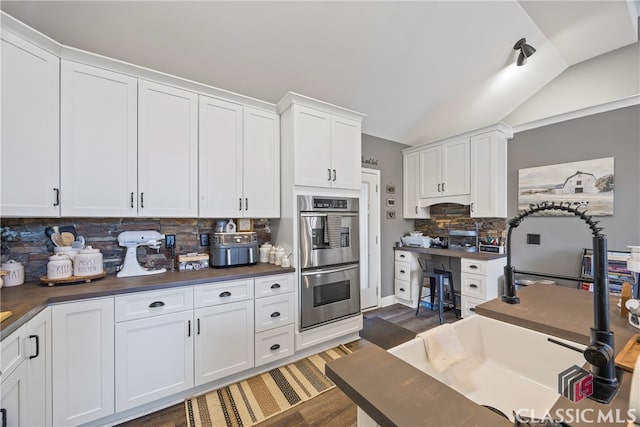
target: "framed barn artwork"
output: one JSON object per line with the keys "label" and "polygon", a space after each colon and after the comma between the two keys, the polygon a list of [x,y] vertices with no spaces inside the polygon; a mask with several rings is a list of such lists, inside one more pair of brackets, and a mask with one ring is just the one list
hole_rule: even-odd
{"label": "framed barn artwork", "polygon": [[[586,211],[589,216],[612,216],[614,209],[614,157],[605,158],[529,168],[519,170],[518,195],[518,210],[522,211],[528,208],[530,204],[536,204],[546,202],[569,203],[574,207]],[[540,216],[573,216],[573,214],[561,211],[542,211],[535,215]]]}

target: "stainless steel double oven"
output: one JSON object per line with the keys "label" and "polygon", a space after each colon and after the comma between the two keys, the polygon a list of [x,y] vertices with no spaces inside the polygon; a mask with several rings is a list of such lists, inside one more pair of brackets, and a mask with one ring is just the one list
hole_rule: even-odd
{"label": "stainless steel double oven", "polygon": [[359,231],[358,199],[320,196],[298,196],[300,281],[301,286],[300,299],[301,331],[330,322],[359,314],[360,310]]}

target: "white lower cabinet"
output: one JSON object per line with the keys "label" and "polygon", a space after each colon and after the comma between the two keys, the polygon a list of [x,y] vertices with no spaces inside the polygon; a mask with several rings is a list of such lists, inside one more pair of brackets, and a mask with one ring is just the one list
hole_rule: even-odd
{"label": "white lower cabinet", "polygon": [[240,301],[195,309],[195,385],[198,386],[253,367],[254,363],[254,317],[253,300]]}
{"label": "white lower cabinet", "polygon": [[408,251],[396,250],[394,257],[394,294],[398,301],[404,305],[415,307],[418,302],[419,294],[421,290],[419,282],[421,275],[420,265],[418,261],[418,254]]}
{"label": "white lower cabinet", "polygon": [[2,341],[0,363],[1,370],[0,377],[0,409],[3,422],[2,426],[51,426],[51,356],[50,347],[51,325],[51,311],[47,307],[27,323]]}
{"label": "white lower cabinet", "polygon": [[193,311],[190,310],[147,318],[117,323],[115,329],[116,356],[115,361],[116,412],[123,411],[193,387]]}
{"label": "white lower cabinet", "polygon": [[90,422],[114,413],[114,298],[100,298],[92,300],[60,304],[52,307],[52,357],[53,389],[53,426],[76,425]]}
{"label": "white lower cabinet", "polygon": [[255,340],[255,365],[260,366],[282,358],[290,356],[294,354],[294,326],[292,322],[291,324],[268,330],[264,332],[256,333]]}
{"label": "white lower cabinet", "polygon": [[461,258],[461,316],[464,318],[475,314],[475,307],[480,304],[495,298],[499,296],[499,281],[503,274],[503,268],[506,263],[506,258],[501,258],[490,260],[479,260],[467,258]]}

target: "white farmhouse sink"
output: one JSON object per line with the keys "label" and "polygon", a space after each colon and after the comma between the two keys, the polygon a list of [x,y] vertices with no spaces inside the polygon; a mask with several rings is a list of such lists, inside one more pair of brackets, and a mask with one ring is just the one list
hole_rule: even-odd
{"label": "white farmhouse sink", "polygon": [[506,415],[513,422],[513,412],[516,411],[519,415],[543,418],[551,409],[560,396],[557,390],[558,374],[573,365],[582,366],[585,362],[582,353],[548,341],[548,337],[581,349],[585,346],[479,315],[474,315],[452,324],[468,358],[449,367],[441,372],[437,372],[428,360],[423,339],[419,337],[393,348],[389,352],[457,391],[469,399],[480,405],[484,405],[497,409]]}

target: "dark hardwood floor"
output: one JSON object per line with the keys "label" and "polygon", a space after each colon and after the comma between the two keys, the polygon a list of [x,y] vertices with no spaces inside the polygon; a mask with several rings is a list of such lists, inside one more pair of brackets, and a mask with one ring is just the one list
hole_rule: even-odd
{"label": "dark hardwood floor", "polygon": [[[334,426],[347,427],[356,426],[356,406],[340,389],[335,388],[256,425],[260,427],[277,427],[281,426],[298,427]],[[408,329],[416,333],[422,332],[438,325],[438,312],[421,308],[418,316],[415,316],[415,310],[399,304],[395,304],[390,306],[365,312],[364,317],[379,317]],[[186,427],[187,423],[184,404],[180,403],[167,408],[122,424],[121,427]],[[372,344],[362,338],[345,345],[354,352]],[[452,322],[456,320],[453,311],[446,311],[445,316],[445,322]]]}

